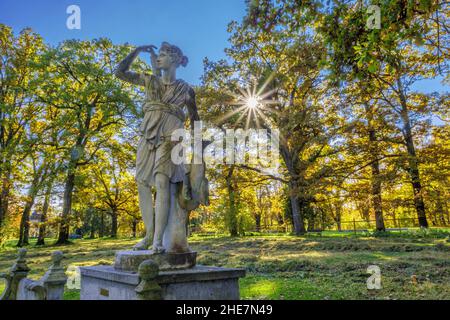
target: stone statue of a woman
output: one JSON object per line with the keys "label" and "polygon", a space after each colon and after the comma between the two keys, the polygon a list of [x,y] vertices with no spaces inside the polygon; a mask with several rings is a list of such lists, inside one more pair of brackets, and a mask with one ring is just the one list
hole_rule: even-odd
{"label": "stone statue of a woman", "polygon": [[[154,253],[171,252],[188,252],[186,237],[186,221],[187,211],[194,209],[201,203],[207,203],[207,182],[204,177],[204,166],[195,169],[191,172],[190,166],[174,164],[171,158],[171,151],[176,142],[171,141],[172,131],[184,128],[186,117],[185,106],[190,119],[191,127],[199,120],[196,104],[194,90],[184,81],[176,78],[176,69],[180,66],[186,66],[188,62],[187,58],[177,46],[162,42],[158,55],[153,51],[157,48],[152,45],[138,47],[127,56],[116,68],[116,76],[123,80],[136,85],[144,86],[146,98],[143,105],[144,117],[140,129],[141,136],[137,151],[136,168],[136,181],[138,185],[139,204],[146,230],[146,236],[133,249],[138,250],[147,250],[151,245]],[[130,72],[130,66],[141,52],[147,52],[151,54],[152,74]],[[156,187],[156,194],[155,215],[153,215],[151,186]],[[191,190],[191,181],[193,185]]]}

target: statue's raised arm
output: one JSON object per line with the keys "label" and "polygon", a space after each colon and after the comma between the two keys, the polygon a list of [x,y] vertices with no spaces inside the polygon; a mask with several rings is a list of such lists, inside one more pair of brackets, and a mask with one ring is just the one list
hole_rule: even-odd
{"label": "statue's raised arm", "polygon": [[[156,47],[152,45],[148,45],[146,46],[142,46],[138,47],[134,50],[123,60],[119,64],[116,68],[115,74],[118,78],[122,80],[133,84],[138,85],[144,86],[145,84],[144,77],[140,74],[129,70],[132,64],[139,54],[141,52],[147,52],[151,54],[153,68],[155,69],[154,58],[155,60],[156,55],[154,51]],[[157,69],[152,71],[155,73],[159,73]]]}

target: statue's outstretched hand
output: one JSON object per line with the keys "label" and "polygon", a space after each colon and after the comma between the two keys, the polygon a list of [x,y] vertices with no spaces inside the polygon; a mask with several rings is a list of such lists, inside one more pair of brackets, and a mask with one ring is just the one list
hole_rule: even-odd
{"label": "statue's outstretched hand", "polygon": [[153,45],[144,45],[146,46],[141,46],[136,49],[140,52],[146,52],[150,53],[151,59],[151,63],[154,74],[158,75],[160,74],[160,70],[158,69],[156,61],[157,59],[157,55],[154,50],[158,48],[157,47]]}
{"label": "statue's outstretched hand", "polygon": [[153,45],[143,45],[145,46],[140,46],[136,49],[139,50],[141,52],[147,52],[151,54],[152,56],[156,54],[154,50],[158,48],[157,47]]}

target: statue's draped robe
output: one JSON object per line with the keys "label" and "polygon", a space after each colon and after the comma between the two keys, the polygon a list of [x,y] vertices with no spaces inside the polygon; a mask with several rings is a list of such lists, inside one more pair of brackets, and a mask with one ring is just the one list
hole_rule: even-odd
{"label": "statue's draped robe", "polygon": [[182,182],[185,174],[185,168],[183,164],[175,165],[171,159],[171,152],[173,147],[177,142],[171,141],[171,135],[174,130],[184,128],[187,106],[195,105],[195,95],[193,90],[187,83],[182,80],[177,80],[173,83],[168,85],[164,85],[159,78],[153,75],[142,74],[145,85],[146,100],[143,106],[144,118],[139,130],[141,137],[138,146],[136,164],[136,181],[147,186],[155,186],[155,173],[160,173],[166,175],[172,183]]}

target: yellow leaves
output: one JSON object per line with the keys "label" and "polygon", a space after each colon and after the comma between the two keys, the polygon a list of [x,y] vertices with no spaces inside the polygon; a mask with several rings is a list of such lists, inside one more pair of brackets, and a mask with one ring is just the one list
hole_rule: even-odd
{"label": "yellow leaves", "polygon": [[35,133],[36,134],[40,134],[47,128],[48,124],[46,121],[43,120],[33,121],[32,123],[30,127],[31,127],[31,132]]}

